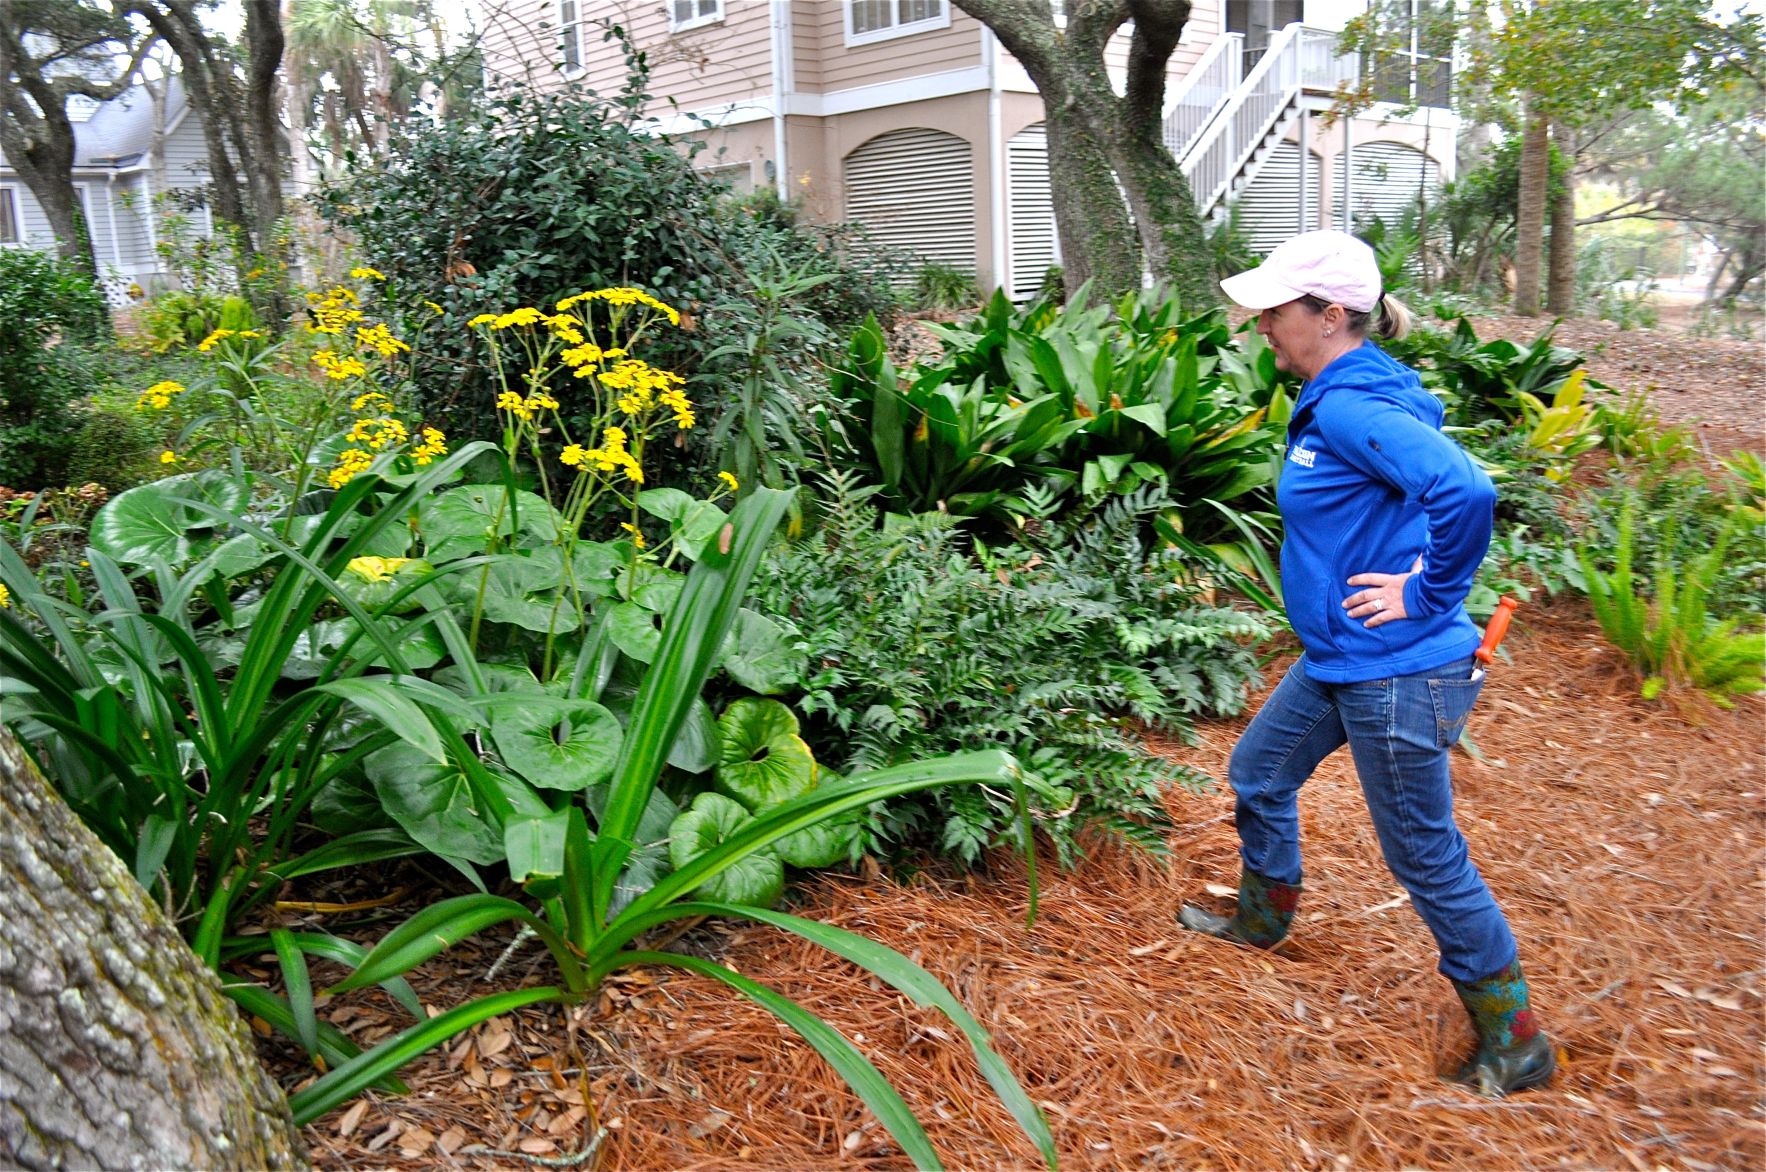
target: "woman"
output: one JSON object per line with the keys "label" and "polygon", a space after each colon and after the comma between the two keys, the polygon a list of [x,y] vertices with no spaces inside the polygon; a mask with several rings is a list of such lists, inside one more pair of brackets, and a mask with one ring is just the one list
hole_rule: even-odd
{"label": "woman", "polygon": [[1243,866],[1236,913],[1227,919],[1187,905],[1178,916],[1185,928],[1267,949],[1286,936],[1302,887],[1297,792],[1325,756],[1349,745],[1386,862],[1435,936],[1447,975],[1473,1018],[1480,1046],[1454,1078],[1494,1097],[1544,1082],[1555,1067],[1552,1046],[1534,1022],[1512,932],[1475,867],[1453,818],[1448,752],[1458,739],[1483,682],[1473,656],[1481,635],[1462,605],[1490,540],[1495,493],[1489,479],[1440,429],[1444,411],[1415,375],[1366,339],[1370,323],[1379,337],[1403,337],[1410,316],[1383,288],[1370,247],[1341,231],[1303,233],[1280,245],[1261,266],[1221,282],[1232,300],[1261,313],[1257,324],[1281,367],[1305,379],[1294,407],[1278,499],[1286,530],[1281,565],[1288,616],[1305,652],[1264,704],[1235,748],[1229,766]]}

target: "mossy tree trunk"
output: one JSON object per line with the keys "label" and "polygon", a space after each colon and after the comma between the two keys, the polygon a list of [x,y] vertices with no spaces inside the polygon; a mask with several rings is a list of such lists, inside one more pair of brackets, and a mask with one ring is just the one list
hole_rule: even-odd
{"label": "mossy tree trunk", "polygon": [[1575,311],[1577,261],[1575,200],[1576,142],[1570,127],[1562,121],[1553,121],[1552,140],[1565,162],[1561,183],[1551,190],[1549,205],[1549,241],[1546,306],[1548,314],[1557,317],[1571,317]]}
{"label": "mossy tree trunk", "polygon": [[1530,103],[1524,122],[1520,168],[1515,253],[1515,287],[1512,310],[1519,316],[1537,316],[1540,311],[1540,287],[1550,166],[1550,143],[1547,117]]}
{"label": "mossy tree trunk", "polygon": [[118,859],[85,827],[44,781],[13,735],[0,724],[0,1166],[25,1168],[158,1168],[257,1169],[305,1167],[305,1158],[284,1097],[256,1060],[244,1022],[206,969]]}
{"label": "mossy tree trunk", "polygon": [[[1172,287],[1189,307],[1201,308],[1217,298],[1201,222],[1189,186],[1161,139],[1166,70],[1191,9],[1191,0],[1068,0],[1065,27],[1056,27],[1047,0],[954,0],[957,6],[985,24],[1033,79],[1043,100],[1049,143],[1050,177],[1065,278],[1069,291],[1091,279],[1096,297],[1105,298],[1140,288],[1143,270]],[[1133,20],[1125,93],[1116,95],[1104,64],[1104,50],[1112,35]]]}

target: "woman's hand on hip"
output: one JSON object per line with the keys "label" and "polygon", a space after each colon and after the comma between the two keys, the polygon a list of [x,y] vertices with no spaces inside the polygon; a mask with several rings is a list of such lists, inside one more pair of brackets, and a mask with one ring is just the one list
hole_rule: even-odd
{"label": "woman's hand on hip", "polygon": [[1413,573],[1420,572],[1423,558],[1419,555],[1410,571],[1402,574],[1365,573],[1354,575],[1346,580],[1350,586],[1365,587],[1344,600],[1342,604],[1352,618],[1363,619],[1363,627],[1372,628],[1407,616],[1404,603],[1404,583]]}

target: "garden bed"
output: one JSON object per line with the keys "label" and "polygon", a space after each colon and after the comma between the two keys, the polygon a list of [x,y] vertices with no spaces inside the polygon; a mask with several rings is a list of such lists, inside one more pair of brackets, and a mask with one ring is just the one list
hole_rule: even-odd
{"label": "garden bed", "polygon": [[[1765,703],[1751,696],[1730,711],[1642,702],[1632,673],[1578,601],[1524,609],[1469,729],[1483,759],[1455,758],[1460,824],[1516,930],[1543,1019],[1560,1049],[1561,1071],[1546,1089],[1488,1104],[1436,1081],[1471,1045],[1470,1033],[1423,928],[1383,866],[1346,754],[1328,760],[1302,800],[1309,887],[1294,938],[1271,956],[1183,934],[1171,919],[1177,904],[1233,879],[1237,865],[1229,794],[1175,794],[1170,863],[1108,847],[1074,873],[1043,873],[1041,918],[1025,930],[1026,879],[1018,861],[997,853],[983,872],[820,878],[801,891],[799,912],[863,932],[912,956],[947,983],[993,1032],[999,1051],[1046,1110],[1066,1167],[1747,1167],[1766,1163],[1762,900],[1766,896]],[[695,977],[638,972],[612,980],[593,1007],[503,1017],[408,1069],[410,1097],[371,1096],[307,1129],[320,1167],[516,1167],[532,1161],[623,1168],[907,1167],[855,1096],[805,1044],[759,1009]],[[711,923],[681,942],[783,992],[845,1031],[902,1091],[950,1167],[1033,1168],[1038,1162],[946,1025],[827,954],[772,930]],[[1559,339],[1590,350],[1593,373],[1621,390],[1643,385],[1668,422],[1704,418],[1710,448],[1759,447],[1763,365],[1756,346],[1629,332],[1601,342],[1567,323]],[[495,987],[483,979],[500,946],[493,940],[416,976],[424,1001],[441,1007]],[[1242,721],[1203,724],[1198,746],[1159,749],[1219,777]],[[502,967],[501,984],[543,978],[547,961],[530,948]],[[393,1027],[366,999],[353,1034]]]}

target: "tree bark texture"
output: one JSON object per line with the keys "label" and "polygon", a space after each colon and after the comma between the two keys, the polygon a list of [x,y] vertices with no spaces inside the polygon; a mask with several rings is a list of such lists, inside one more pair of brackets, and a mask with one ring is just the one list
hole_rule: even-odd
{"label": "tree bark texture", "polygon": [[1549,131],[1546,116],[1530,108],[1526,116],[1523,133],[1519,182],[1515,260],[1514,313],[1521,316],[1537,316],[1540,311],[1539,299],[1545,217],[1549,179]]}
{"label": "tree bark texture", "polygon": [[1549,202],[1549,244],[1547,286],[1547,313],[1557,317],[1571,317],[1575,311],[1577,255],[1575,224],[1575,176],[1576,143],[1569,128],[1561,121],[1552,126],[1552,139],[1567,162],[1561,184],[1552,192]]}
{"label": "tree bark texture", "polygon": [[[1023,65],[1042,97],[1048,134],[1051,188],[1068,290],[1092,280],[1096,297],[1105,298],[1140,289],[1142,269],[1174,288],[1189,306],[1212,303],[1215,291],[1201,223],[1189,186],[1161,139],[1165,71],[1191,9],[1191,0],[1068,0],[1065,28],[1055,27],[1047,0],[956,0],[957,6],[988,26],[1008,53]],[[1104,64],[1104,49],[1111,38],[1130,18],[1134,21],[1125,94],[1116,95]]]}
{"label": "tree bark texture", "polygon": [[283,1095],[258,1063],[242,1019],[204,967],[121,863],[52,792],[12,734],[0,724],[0,1165],[30,1169],[257,1169],[305,1167],[305,1158]]}

